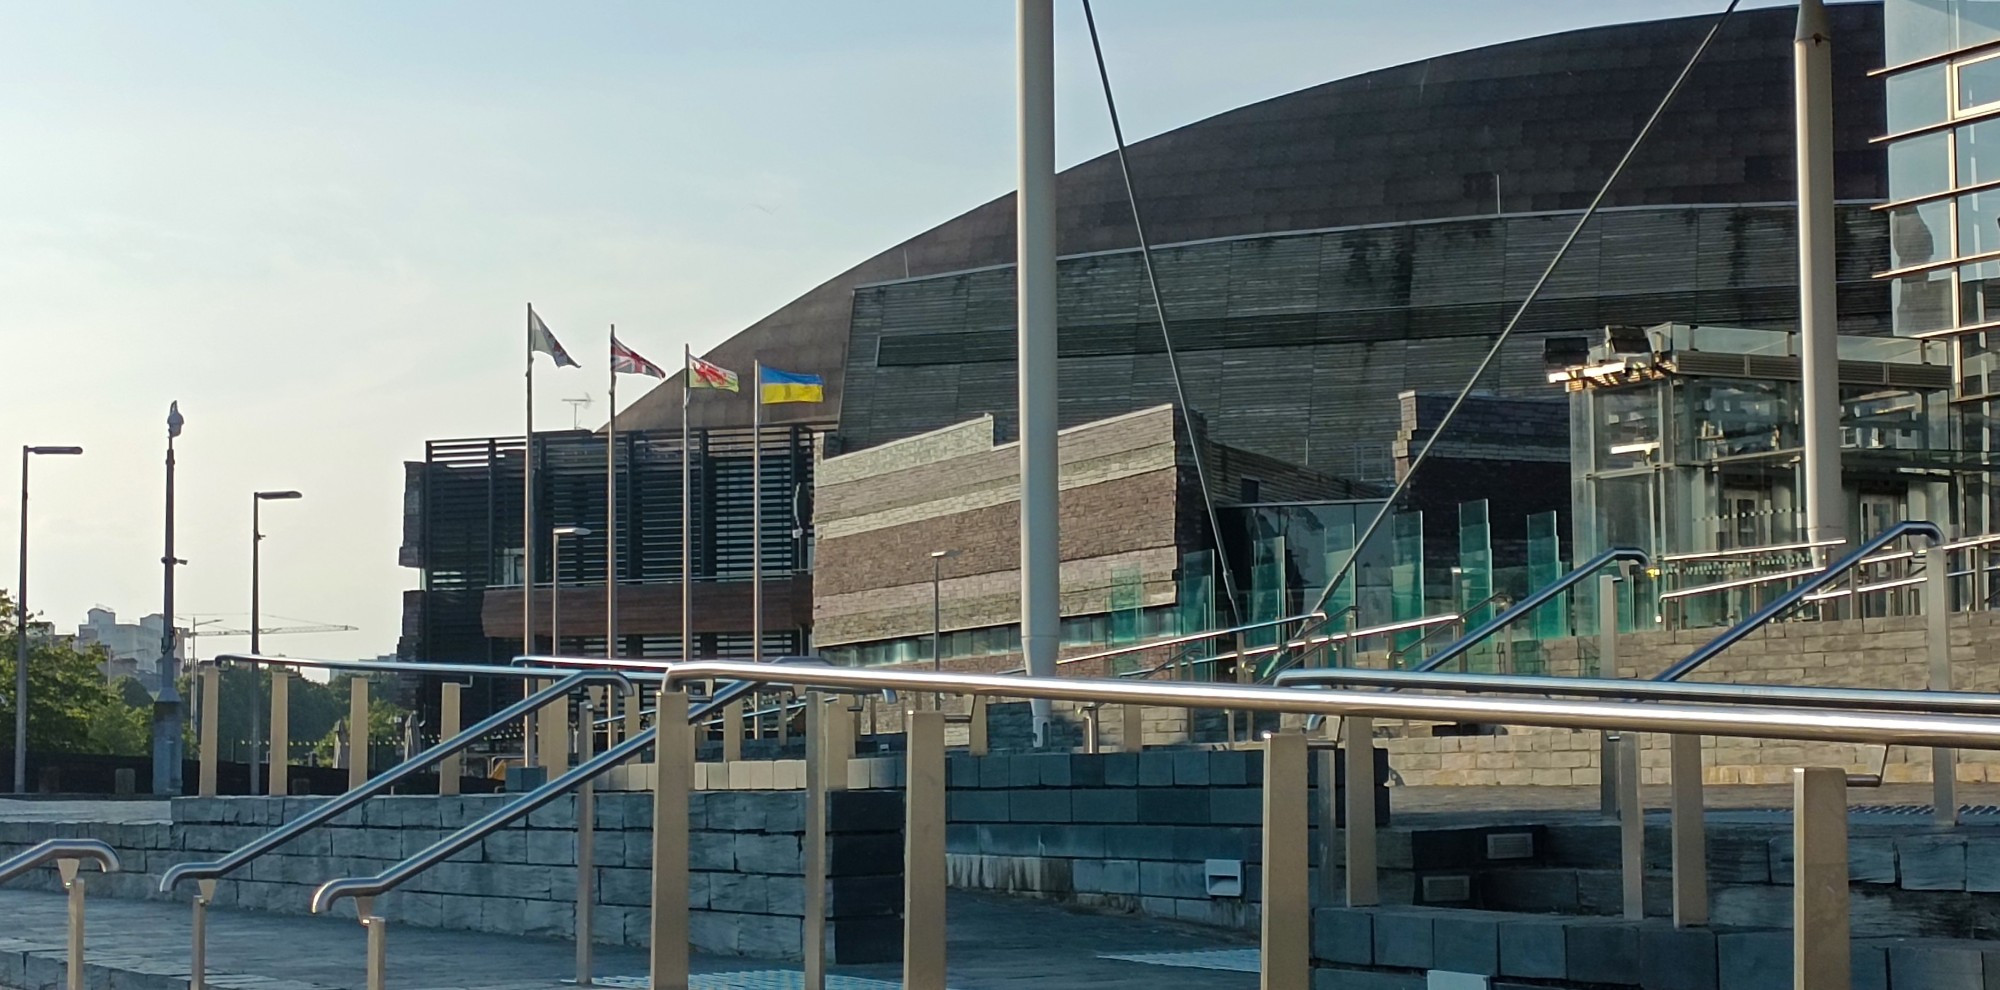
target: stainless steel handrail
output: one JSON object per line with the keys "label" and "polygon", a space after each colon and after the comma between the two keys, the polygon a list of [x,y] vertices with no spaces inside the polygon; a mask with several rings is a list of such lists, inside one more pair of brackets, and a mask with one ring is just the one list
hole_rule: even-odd
{"label": "stainless steel handrail", "polygon": [[[516,679],[559,677],[568,674],[573,667],[589,667],[596,669],[620,665],[599,657],[587,664],[573,663],[550,664],[561,669],[503,664],[444,663],[415,661],[402,662],[334,660],[246,654],[221,654],[207,662],[225,666],[238,662],[254,662],[261,665],[394,674],[429,674],[471,677],[489,676]],[[658,680],[658,663],[641,667],[637,674],[626,674],[628,680]],[[547,661],[576,659],[575,658],[536,658]]]}
{"label": "stainless steel handrail", "polygon": [[582,686],[602,682],[612,683],[623,691],[633,689],[628,676],[616,671],[581,671],[567,676],[553,686],[532,694],[375,777],[364,784],[322,804],[215,861],[177,864],[164,871],[158,889],[166,894],[185,879],[205,880],[222,877],[306,832],[381,793],[400,780],[417,773],[440,760],[468,749],[477,739],[531,713]]}
{"label": "stainless steel handrail", "polygon": [[1800,604],[1803,599],[1840,577],[1888,544],[1909,536],[1923,536],[1933,545],[1943,542],[1941,527],[1929,521],[1902,521],[1891,526],[1815,575],[1801,582],[1748,618],[1731,627],[1652,679],[1658,681],[1676,681],[1781,614]]}
{"label": "stainless steel handrail", "polygon": [[1613,698],[1631,701],[1664,701],[1894,711],[1963,715],[2000,715],[2000,694],[1963,692],[1860,689],[1726,683],[1637,681],[1625,679],[1398,671],[1363,669],[1290,671],[1278,678],[1279,686],[1318,687],[1371,687],[1402,690],[1435,690]]}
{"label": "stainless steel handrail", "polygon": [[[323,883],[312,895],[311,911],[322,914],[343,897],[364,898],[381,895],[487,837],[491,833],[549,803],[642,752],[658,738],[659,726],[655,724],[436,842],[372,876],[336,878]],[[712,712],[757,689],[761,682],[736,677],[688,716],[690,723],[698,722]],[[744,663],[740,664],[755,670],[798,669],[797,665]]]}
{"label": "stainless steel handrail", "polygon": [[1120,675],[1124,677],[1145,677],[1162,670],[1178,666],[1200,666],[1228,660],[1244,659],[1274,654],[1287,649],[1306,649],[1338,643],[1357,641],[1404,631],[1459,621],[1457,614],[1442,614],[1394,622],[1372,627],[1329,633],[1314,633],[1293,638],[1282,644],[1274,644],[1217,654],[1211,657],[1190,659],[1166,663],[1147,671]]}
{"label": "stainless steel handrail", "polygon": [[[1326,619],[1326,612],[1314,612],[1244,624],[1236,626],[1153,640],[1105,651],[1059,659],[1058,666],[1104,659],[1166,647],[1200,642],[1290,623],[1307,623]],[[1025,673],[1024,666],[1006,673]]]}
{"label": "stainless steel handrail", "polygon": [[98,839],[55,838],[44,841],[0,862],[0,883],[5,883],[25,873],[54,861],[70,859],[95,863],[104,873],[120,871],[120,860],[116,851],[108,844]]}
{"label": "stainless steel handrail", "polygon": [[[1426,629],[1420,637],[1407,646],[1391,650],[1389,660],[1392,666],[1399,662],[1407,651],[1421,646],[1449,626],[1449,623],[1441,623],[1433,627]],[[1511,595],[1505,592],[1494,592],[1480,601],[1456,614],[1455,618],[1462,631],[1466,619],[1474,612],[1498,602],[1511,600]]]}
{"label": "stainless steel handrail", "polygon": [[1415,668],[1419,672],[1434,670],[1467,652],[1477,644],[1522,616],[1545,604],[1608,565],[1623,561],[1631,561],[1646,567],[1650,562],[1650,554],[1637,548],[1614,547],[1604,550],[1549,584],[1537,589],[1483,625],[1467,633]]}

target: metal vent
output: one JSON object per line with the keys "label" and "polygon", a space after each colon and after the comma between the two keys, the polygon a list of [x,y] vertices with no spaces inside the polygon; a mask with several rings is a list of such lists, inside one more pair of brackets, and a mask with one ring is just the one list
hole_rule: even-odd
{"label": "metal vent", "polygon": [[1470,876],[1465,874],[1427,876],[1422,879],[1422,901],[1427,904],[1436,904],[1459,903],[1470,901],[1472,896],[1472,881]]}
{"label": "metal vent", "polygon": [[1529,859],[1535,855],[1534,837],[1532,832],[1510,832],[1506,833],[1491,833],[1486,836],[1486,858],[1490,860],[1508,860]]}

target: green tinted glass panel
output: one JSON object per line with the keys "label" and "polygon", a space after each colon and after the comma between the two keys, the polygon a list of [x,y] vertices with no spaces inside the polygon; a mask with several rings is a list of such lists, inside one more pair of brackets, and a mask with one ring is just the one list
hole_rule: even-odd
{"label": "green tinted glass panel", "polygon": [[[1528,587],[1531,593],[1555,582],[1563,575],[1557,513],[1552,511],[1528,516],[1527,522],[1528,546]],[[1567,635],[1567,594],[1563,594],[1537,609],[1528,621],[1536,640],[1551,640]]]}
{"label": "green tinted glass panel", "polygon": [[[1181,561],[1177,608],[1180,634],[1190,634],[1215,627],[1215,605],[1214,592],[1215,580],[1213,551],[1204,550],[1185,554]],[[1201,642],[1183,647],[1183,655],[1199,658],[1213,655],[1213,643]]]}
{"label": "green tinted glass panel", "polygon": [[[1391,620],[1398,621],[1420,618],[1424,615],[1423,517],[1421,512],[1397,513],[1391,521],[1392,549],[1391,578]],[[1396,634],[1397,650],[1408,650],[1422,637],[1421,630]]]}
{"label": "green tinted glass panel", "polygon": [[[1264,623],[1284,617],[1287,599],[1286,590],[1285,542],[1283,536],[1255,541],[1252,546],[1251,587],[1249,591],[1249,612],[1245,619],[1249,623]],[[1251,630],[1245,638],[1248,645],[1261,646],[1276,644],[1284,631],[1275,625]]]}
{"label": "green tinted glass panel", "polygon": [[[1496,613],[1490,600],[1493,593],[1493,558],[1487,500],[1460,503],[1458,536],[1459,566],[1455,590],[1458,611],[1465,617],[1464,628],[1471,631],[1483,624]],[[1492,672],[1495,641],[1490,639],[1475,647],[1467,658],[1466,670]]]}
{"label": "green tinted glass panel", "polygon": [[1115,645],[1130,644],[1139,641],[1142,605],[1141,572],[1138,567],[1126,566],[1113,568],[1109,593],[1110,619],[1110,644]]}

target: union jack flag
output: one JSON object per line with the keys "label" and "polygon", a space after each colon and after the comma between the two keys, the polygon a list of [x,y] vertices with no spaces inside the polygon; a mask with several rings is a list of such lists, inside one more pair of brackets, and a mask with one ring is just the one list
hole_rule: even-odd
{"label": "union jack flag", "polygon": [[664,379],[668,376],[662,368],[646,359],[621,343],[613,336],[610,341],[611,369],[614,373],[637,374]]}

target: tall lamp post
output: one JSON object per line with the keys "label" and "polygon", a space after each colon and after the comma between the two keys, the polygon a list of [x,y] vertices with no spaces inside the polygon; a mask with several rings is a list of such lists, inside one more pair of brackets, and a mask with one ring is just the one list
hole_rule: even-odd
{"label": "tall lamp post", "polygon": [[165,466],[165,530],[162,562],[164,571],[162,653],[157,668],[159,686],[154,705],[152,733],[152,792],[155,797],[178,795],[182,790],[182,732],[181,701],[177,687],[177,641],[174,616],[175,567],[186,562],[176,557],[174,551],[175,439],[181,432],[185,420],[173,401],[167,417],[167,448]]}
{"label": "tall lamp post", "polygon": [[14,697],[15,708],[13,790],[18,795],[27,793],[26,772],[28,709],[29,620],[28,595],[28,531],[29,465],[31,455],[82,455],[83,449],[77,446],[27,446],[22,447],[20,535],[19,544],[19,575],[16,601],[17,615],[17,662]]}
{"label": "tall lamp post", "polygon": [[941,565],[944,560],[957,557],[961,551],[953,550],[934,550],[928,554],[933,564],[933,616],[931,640],[934,670],[941,670]]}
{"label": "tall lamp post", "polygon": [[561,586],[560,573],[562,541],[564,537],[590,536],[591,530],[582,526],[566,525],[555,527],[552,531],[551,558],[551,605],[550,610],[551,632],[551,651],[557,655],[562,654],[559,629],[559,607]]}
{"label": "tall lamp post", "polygon": [[[261,502],[268,500],[293,500],[302,498],[302,493],[294,490],[253,492],[253,524],[249,652],[254,656],[261,655],[260,632],[260,547],[263,537],[260,524]],[[260,773],[264,743],[264,733],[262,703],[254,697],[259,693],[259,664],[253,660],[249,666],[253,689],[253,702],[251,706],[251,742],[249,792],[253,795],[260,793],[262,780]]]}

